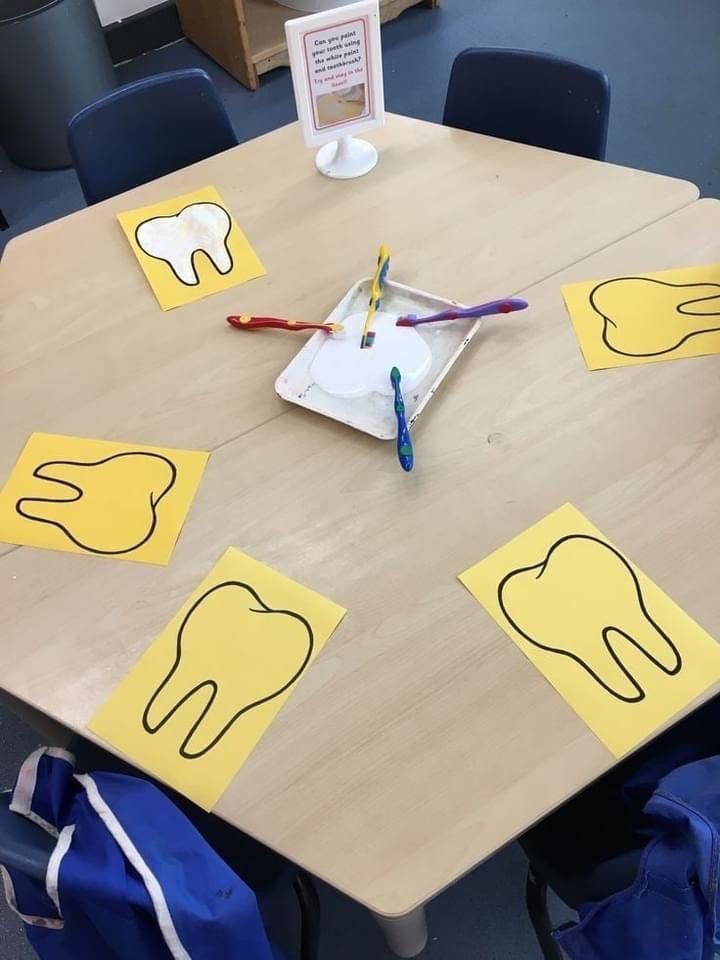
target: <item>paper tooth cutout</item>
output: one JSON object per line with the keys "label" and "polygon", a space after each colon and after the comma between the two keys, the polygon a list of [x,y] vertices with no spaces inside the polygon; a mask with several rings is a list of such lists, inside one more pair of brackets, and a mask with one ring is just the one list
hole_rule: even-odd
{"label": "paper tooth cutout", "polygon": [[643,742],[720,679],[720,646],[570,504],[566,504],[461,574],[459,578],[511,640],[614,755],[619,758]]}
{"label": "paper tooth cutout", "polygon": [[167,263],[175,275],[182,283],[193,286],[200,282],[194,263],[194,257],[198,254],[205,254],[220,274],[227,274],[234,264],[226,242],[231,228],[231,219],[227,211],[217,204],[205,202],[188,205],[175,216],[156,217],[143,221],[136,229],[136,239],[140,248],[149,255]]}
{"label": "paper tooth cutout", "polygon": [[[603,341],[611,351],[631,357],[651,357],[671,353],[691,338],[720,330],[720,284],[674,284],[650,278],[629,277],[605,281],[595,286],[589,298],[593,308],[604,320]],[[640,309],[628,307],[629,303],[641,305]]]}
{"label": "paper tooth cutout", "polygon": [[[17,513],[29,520],[56,526],[73,544],[89,552],[112,555],[127,553],[139,548],[150,539],[157,526],[157,507],[175,484],[177,469],[171,460],[160,454],[134,451],[114,454],[103,459],[89,462],[60,460],[43,463],[33,470],[33,476],[51,483],[46,497],[21,497],[16,504]],[[122,526],[113,525],[107,531],[103,531],[103,518],[110,519],[119,513],[124,517]]]}
{"label": "paper tooth cutout", "polygon": [[264,275],[264,267],[215,188],[208,187],[146,207],[119,213],[118,219],[134,253],[163,310],[171,309]]}
{"label": "paper tooth cutout", "polygon": [[[630,643],[663,673],[673,676],[681,670],[682,660],[677,647],[649,613],[638,578],[626,559],[610,545],[595,537],[584,535],[568,535],[554,542],[541,562],[510,571],[498,586],[499,605],[511,626],[529,642],[550,653],[568,657],[577,663],[609,694],[627,703],[643,701],[646,693],[622,658]],[[587,589],[568,597],[568,582],[577,578]],[[567,632],[568,618],[574,621],[573,632]],[[622,613],[613,618],[613,608]]]}
{"label": "paper tooth cutout", "polygon": [[[303,679],[344,615],[345,610],[318,594],[230,547],[114,690],[89,724],[90,729],[145,769],[207,809],[211,809]],[[322,680],[314,695],[322,697]]]}
{"label": "paper tooth cutout", "polygon": [[[187,759],[199,758],[215,747],[242,715],[281,695],[298,679],[309,662],[314,646],[313,630],[304,616],[289,610],[275,610],[268,606],[250,585],[237,581],[225,581],[210,588],[195,601],[183,619],[178,632],[174,662],[148,703],[143,714],[143,725],[148,734],[156,734],[189,699],[199,713],[179,747],[179,755]],[[276,636],[271,642],[263,638],[268,616],[276,618]],[[259,660],[265,661],[259,684],[248,683],[248,676],[258,671],[252,667]],[[211,627],[221,619],[226,625],[226,634],[222,634]],[[192,648],[202,648],[202,659],[194,657]]]}
{"label": "paper tooth cutout", "polygon": [[28,440],[0,494],[0,540],[10,543],[157,564],[168,564],[208,460],[207,453],[40,433],[34,433]]}
{"label": "paper tooth cutout", "polygon": [[587,366],[593,370],[720,353],[720,263],[711,266],[683,268],[642,275],[618,277],[598,281],[567,284],[562,287],[563,297]]}

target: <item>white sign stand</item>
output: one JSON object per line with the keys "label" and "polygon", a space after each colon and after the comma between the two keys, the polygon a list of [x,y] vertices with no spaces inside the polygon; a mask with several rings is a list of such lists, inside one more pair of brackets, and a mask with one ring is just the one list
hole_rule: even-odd
{"label": "white sign stand", "polygon": [[317,153],[315,162],[317,168],[323,175],[338,179],[350,179],[361,176],[371,171],[376,165],[378,161],[378,153],[375,147],[367,141],[357,139],[350,136],[344,136],[336,141],[332,141],[321,148]]}
{"label": "white sign stand", "polygon": [[378,162],[378,152],[370,143],[354,138],[353,133],[384,125],[384,105],[379,8],[377,0],[362,0],[332,10],[286,22],[285,27],[297,109],[307,147],[324,144],[316,156],[316,168],[324,175],[341,180],[362,176],[372,170]]}

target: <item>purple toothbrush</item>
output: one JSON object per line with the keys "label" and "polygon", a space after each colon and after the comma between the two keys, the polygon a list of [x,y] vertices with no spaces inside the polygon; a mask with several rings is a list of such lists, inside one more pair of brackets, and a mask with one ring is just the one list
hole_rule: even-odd
{"label": "purple toothbrush", "polygon": [[460,319],[472,319],[499,314],[503,314],[526,309],[529,305],[525,300],[509,298],[510,299],[499,300],[467,308],[449,309],[430,316],[419,318],[415,315],[401,316],[396,322],[397,327],[413,327],[421,324]]}

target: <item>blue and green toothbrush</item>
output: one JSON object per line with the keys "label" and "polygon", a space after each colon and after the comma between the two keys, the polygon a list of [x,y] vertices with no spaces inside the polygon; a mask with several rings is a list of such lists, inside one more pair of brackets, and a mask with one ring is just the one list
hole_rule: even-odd
{"label": "blue and green toothbrush", "polygon": [[397,450],[399,462],[404,471],[409,472],[414,468],[414,454],[409,430],[406,419],[404,402],[400,387],[401,375],[398,367],[393,367],[390,374],[390,378],[394,391],[394,407],[397,420]]}

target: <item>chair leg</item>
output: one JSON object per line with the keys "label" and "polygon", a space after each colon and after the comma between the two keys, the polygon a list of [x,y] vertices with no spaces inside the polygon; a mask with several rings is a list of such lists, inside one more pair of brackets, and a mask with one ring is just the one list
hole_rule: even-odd
{"label": "chair leg", "polygon": [[526,885],[526,901],[528,913],[544,960],[563,960],[562,953],[552,937],[552,926],[547,907],[547,885],[536,873],[533,866],[529,863]]}
{"label": "chair leg", "polygon": [[299,870],[294,883],[294,888],[300,908],[301,918],[301,935],[300,960],[317,960],[319,953],[320,914],[320,903],[318,893],[313,879],[306,871]]}

